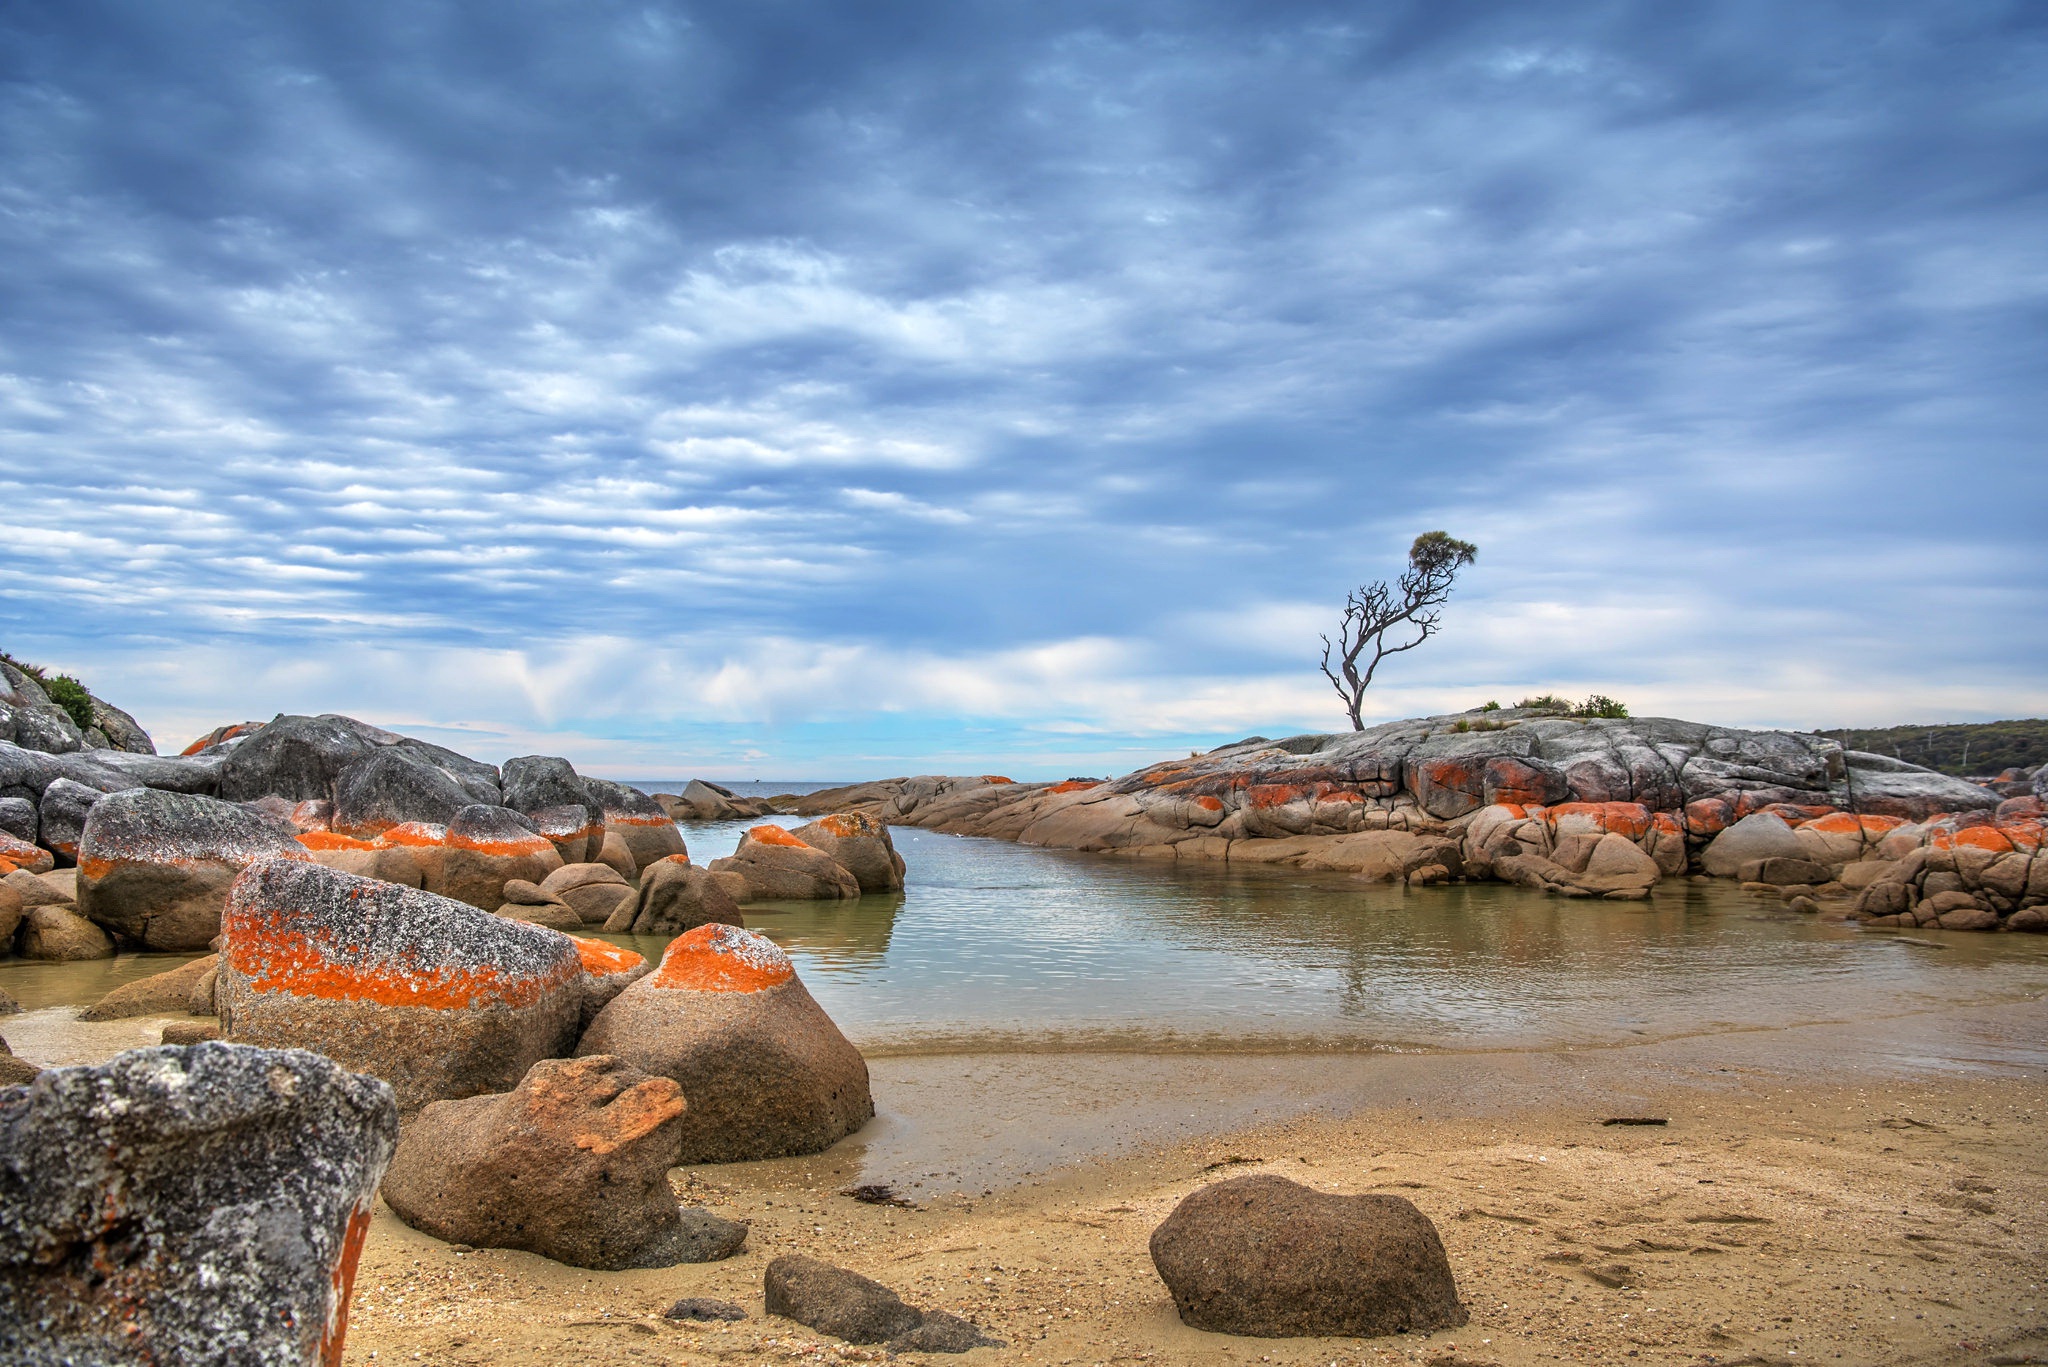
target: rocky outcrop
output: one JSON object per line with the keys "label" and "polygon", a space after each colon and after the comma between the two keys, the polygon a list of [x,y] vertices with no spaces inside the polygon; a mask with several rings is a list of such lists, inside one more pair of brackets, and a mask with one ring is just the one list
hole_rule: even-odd
{"label": "rocky outcrop", "polygon": [[497,917],[435,894],[344,874],[314,864],[273,861],[253,866],[235,882],[227,900],[216,999],[223,1030],[231,1041],[317,1049],[349,1068],[388,1080],[407,1111],[434,1101],[511,1089],[537,1060],[566,1053],[582,1018],[585,969],[571,939],[555,931]]}
{"label": "rocky outcrop", "polygon": [[503,805],[532,819],[537,831],[553,842],[564,864],[593,861],[601,850],[605,825],[603,812],[584,781],[565,758],[545,756],[524,756],[507,760],[501,770],[505,798]]}
{"label": "rocky outcrop", "polygon": [[866,1063],[805,989],[787,958],[772,942],[735,926],[707,925],[671,941],[657,971],[631,984],[597,1015],[576,1047],[577,1055],[615,1054],[649,1073],[675,1079],[691,1108],[682,1122],[681,1162],[730,1162],[819,1152],[867,1122],[874,1114]]}
{"label": "rocky outcrop", "polygon": [[115,934],[155,950],[203,950],[220,931],[222,907],[230,885],[243,869],[262,860],[304,860],[308,857],[291,829],[234,804],[199,796],[132,788],[100,799],[91,809],[79,848],[79,909],[87,918]]}
{"label": "rocky outcrop", "polygon": [[853,875],[824,852],[809,845],[779,825],[754,826],[743,835],[733,856],[711,862],[711,874],[734,874],[743,879],[746,895],[741,901],[792,900],[828,900],[857,898],[862,889]]}
{"label": "rocky outcrop", "polygon": [[1869,924],[1966,930],[2048,931],[2048,823],[2041,814],[2039,800],[2028,797],[1999,821],[1971,822],[1952,818],[1932,823],[1900,825],[1887,833],[1878,847],[1893,856],[1856,896],[1855,915]]}
{"label": "rocky outcrop", "polygon": [[539,1061],[511,1092],[434,1103],[409,1123],[381,1191],[393,1211],[409,1225],[444,1240],[482,1247],[519,1249],[574,1266],[604,1270],[669,1266],[684,1260],[685,1226],[666,1173],[676,1163],[685,1096],[672,1079],[648,1076],[614,1056]]}
{"label": "rocky outcrop", "polygon": [[342,1360],[349,1297],[375,1194],[396,1140],[397,1116],[390,1089],[313,1054],[209,1044],[132,1051],[100,1066],[47,1069],[28,1086],[0,1091],[0,1360],[15,1363],[189,1364],[194,1367],[258,1362],[330,1367]]}
{"label": "rocky outcrop", "polygon": [[1403,1197],[1375,1194],[1349,1196],[1321,1193],[1278,1176],[1260,1174],[1212,1184],[1188,1196],[1151,1235],[1150,1255],[1185,1324],[1212,1332],[1265,1337],[1336,1336],[1378,1337],[1407,1332],[1429,1333],[1468,1322],[1440,1237],[1428,1217]]}
{"label": "rocky outcrop", "polygon": [[606,834],[623,842],[637,869],[644,869],[660,860],[687,853],[686,845],[673,819],[660,803],[647,794],[625,785],[599,779],[586,779],[584,785],[600,808]]}
{"label": "rocky outcrop", "polygon": [[633,905],[637,895],[633,886],[613,868],[599,863],[580,863],[565,866],[549,874],[538,886],[543,892],[566,903],[577,912],[583,924],[603,926],[623,907]]}
{"label": "rocky outcrop", "polygon": [[505,884],[518,878],[537,884],[565,865],[554,843],[536,833],[520,814],[507,808],[475,805],[462,808],[448,824],[439,868],[427,876],[427,888],[485,910],[501,905]]}

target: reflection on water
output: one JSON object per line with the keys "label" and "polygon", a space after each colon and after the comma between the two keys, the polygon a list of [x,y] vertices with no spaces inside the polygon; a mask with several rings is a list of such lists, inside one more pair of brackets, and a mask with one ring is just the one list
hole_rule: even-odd
{"label": "reflection on water", "polygon": [[[1649,903],[1562,900],[1499,884],[1406,890],[1326,875],[1162,863],[1060,853],[899,828],[894,835],[910,869],[906,893],[847,902],[768,904],[746,908],[747,922],[787,948],[812,992],[857,1043],[874,1053],[962,1049],[1216,1048],[1262,1050],[1443,1050],[1580,1047],[1792,1023],[1881,1020],[1932,1005],[2012,1000],[2048,989],[2048,937],[1922,932],[1910,938],[1787,915],[1725,883],[1667,882]],[[32,1007],[91,1001],[117,983],[182,962],[184,956],[129,956],[92,965],[0,964],[0,987]],[[691,853],[700,864],[730,852],[749,821],[686,828]],[[657,958],[665,941],[610,937]]]}

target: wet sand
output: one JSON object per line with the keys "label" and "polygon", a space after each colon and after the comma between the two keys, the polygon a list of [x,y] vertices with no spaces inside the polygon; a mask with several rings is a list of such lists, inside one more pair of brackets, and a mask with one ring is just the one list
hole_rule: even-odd
{"label": "wet sand", "polygon": [[[1616,1362],[1695,1363],[2010,1364],[2048,1360],[2048,1144],[2048,1008],[2040,1001],[1902,1013],[1888,1020],[1723,1033],[1608,1049],[1425,1055],[970,1054],[881,1057],[873,1065],[881,1121],[818,1158],[679,1170],[682,1198],[753,1224],[747,1250],[725,1263],[632,1273],[588,1273],[510,1251],[460,1251],[409,1230],[380,1208],[358,1277],[349,1363],[762,1363],[881,1360],[882,1349],[850,1347],[761,1312],[761,1272],[773,1255],[800,1251],[866,1272],[917,1303],[973,1317],[1010,1345],[969,1354],[965,1362],[1275,1364]],[[1222,1175],[1274,1171],[1325,1190],[1405,1194],[1437,1222],[1473,1321],[1455,1332],[1371,1341],[1231,1339],[1182,1327],[1145,1251],[1150,1231],[1186,1193]],[[750,1320],[720,1328],[671,1323],[658,1313],[679,1296],[713,1296],[746,1306]],[[914,1210],[865,1205],[837,1193],[883,1180],[919,1204]],[[1608,1127],[1603,1118],[1664,1116],[1666,1126]]]}

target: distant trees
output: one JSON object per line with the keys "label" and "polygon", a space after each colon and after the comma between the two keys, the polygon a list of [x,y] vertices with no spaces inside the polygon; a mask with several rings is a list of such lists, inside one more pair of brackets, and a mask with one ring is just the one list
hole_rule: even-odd
{"label": "distant trees", "polygon": [[1322,671],[1342,698],[1354,730],[1364,730],[1361,712],[1363,697],[1384,657],[1416,648],[1439,630],[1440,608],[1448,598],[1459,570],[1476,560],[1476,546],[1438,530],[1419,535],[1410,547],[1406,568],[1391,587],[1384,579],[1362,586],[1348,595],[1337,640],[1323,634]]}

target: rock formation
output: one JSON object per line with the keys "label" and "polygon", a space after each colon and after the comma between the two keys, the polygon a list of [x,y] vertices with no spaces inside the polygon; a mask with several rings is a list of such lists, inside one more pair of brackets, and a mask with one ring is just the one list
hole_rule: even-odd
{"label": "rock formation", "polygon": [[236,805],[201,796],[132,788],[103,798],[92,807],[79,848],[79,908],[84,915],[107,930],[155,950],[203,950],[220,931],[222,907],[229,887],[244,868],[264,860],[304,861],[308,857],[290,829]]}

